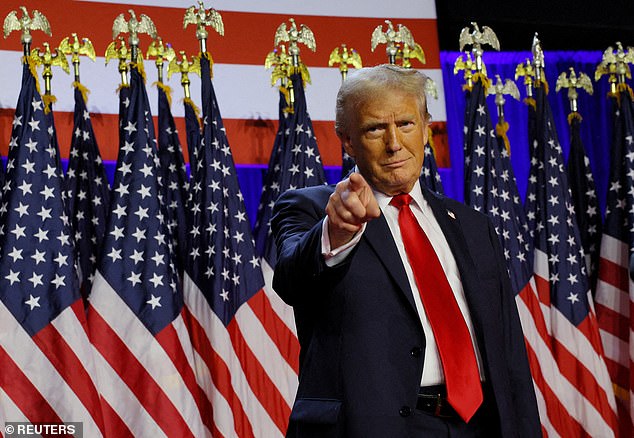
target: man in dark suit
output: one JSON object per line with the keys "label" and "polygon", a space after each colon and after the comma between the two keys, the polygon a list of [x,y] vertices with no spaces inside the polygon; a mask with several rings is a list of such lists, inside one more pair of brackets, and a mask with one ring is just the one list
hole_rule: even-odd
{"label": "man in dark suit", "polygon": [[358,70],[343,83],[337,98],[336,129],[347,153],[356,159],[357,170],[335,186],[321,186],[286,192],[276,203],[272,226],[279,249],[273,287],[294,310],[301,348],[299,386],[288,429],[288,437],[527,437],[542,436],[522,332],[503,254],[496,233],[487,217],[460,203],[429,191],[419,181],[429,120],[424,93],[425,76],[416,71],[386,65]]}

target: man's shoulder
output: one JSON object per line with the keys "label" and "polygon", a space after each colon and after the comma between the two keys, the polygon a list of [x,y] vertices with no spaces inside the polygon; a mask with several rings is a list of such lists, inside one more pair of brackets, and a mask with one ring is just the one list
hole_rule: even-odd
{"label": "man's shoulder", "polygon": [[429,194],[427,197],[428,201],[441,203],[446,209],[463,218],[474,221],[486,223],[489,219],[487,215],[462,202],[446,196],[446,195],[437,193],[427,189]]}

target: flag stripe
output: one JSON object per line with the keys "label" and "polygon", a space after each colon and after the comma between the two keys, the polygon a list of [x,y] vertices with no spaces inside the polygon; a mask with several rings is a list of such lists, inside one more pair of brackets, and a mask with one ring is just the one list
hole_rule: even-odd
{"label": "flag stripe", "polygon": [[[627,264],[623,265],[622,263],[609,261],[607,258],[603,257],[600,259],[601,281],[602,281],[616,288],[619,288],[623,285],[629,283],[629,276]],[[616,304],[620,306],[627,304],[627,300],[623,302]],[[617,307],[621,309],[624,307]]]}
{"label": "flag stripe", "polygon": [[[251,309],[255,314],[263,327],[272,339],[277,339],[277,348],[285,361],[296,375],[299,371],[299,343],[296,336],[280,318],[275,312],[265,291],[263,290],[258,293],[248,302]],[[291,395],[290,399],[286,398],[292,405],[293,395]]]}
{"label": "flag stripe", "polygon": [[[215,391],[210,388],[207,393],[208,398],[218,407],[217,402],[222,399],[228,404],[234,420],[230,430],[224,433],[225,436],[231,436],[235,427],[235,433],[241,437],[255,437],[251,424],[247,421],[242,421],[248,418],[244,410],[242,402],[232,387],[232,374],[220,355],[215,351],[203,327],[193,313],[189,313],[189,323],[193,346],[208,370],[199,374],[209,374],[211,378]],[[220,418],[214,422],[217,423],[219,428],[223,429],[222,424],[226,422],[226,418],[216,414],[216,410],[214,410],[214,419]],[[192,309],[189,305],[186,310]],[[219,396],[216,396],[216,391]]]}
{"label": "flag stripe", "polygon": [[[12,362],[21,370],[20,375],[16,375],[14,379],[21,379],[22,372],[30,382],[26,387],[33,387],[42,399],[51,402],[50,406],[56,413],[55,418],[66,418],[70,415],[82,415],[85,431],[95,436],[100,435],[99,428],[93,419],[92,415],[99,416],[97,412],[88,410],[90,405],[95,406],[87,393],[89,387],[83,388],[73,375],[66,372],[71,370],[81,376],[86,374],[82,364],[74,353],[68,349],[68,345],[63,337],[57,334],[55,329],[46,326],[43,330],[51,330],[53,336],[49,338],[50,345],[43,345],[42,340],[49,336],[48,332],[38,339],[39,334],[32,338],[27,334],[4,305],[0,303],[0,333],[6,334],[0,338],[0,345],[4,350],[5,354],[12,358]],[[26,415],[33,421],[48,421],[49,409],[43,408],[40,416],[36,415],[39,408]],[[8,374],[6,384],[11,385],[15,384]],[[35,393],[33,393],[34,401],[39,402]],[[66,308],[65,312],[72,314],[72,310]],[[87,407],[81,403],[88,399]],[[17,386],[18,390],[24,382],[17,380],[21,383]],[[25,407],[16,401],[20,409]],[[40,344],[46,351],[40,350]],[[80,395],[76,394],[75,390],[79,391]],[[30,401],[27,396],[24,401]],[[56,347],[61,350],[55,352]]]}
{"label": "flag stripe", "polygon": [[[189,362],[186,353],[182,346],[181,341],[190,342],[189,336],[183,337],[183,330],[187,331],[182,322],[182,317],[183,311],[181,311],[181,318],[177,318],[172,324],[156,335],[157,341],[163,348],[182,378],[187,388],[192,395],[198,408],[200,414],[196,413],[195,418],[183,418],[189,424],[195,422],[197,418],[202,417],[202,421],[210,431],[213,427],[211,423],[212,405],[206,397],[202,397],[201,390],[198,386],[194,372],[193,363],[193,356]],[[178,332],[175,328],[174,325],[180,325]],[[178,338],[178,342],[173,341]]]}
{"label": "flag stripe", "polygon": [[[61,314],[54,323],[46,326],[33,337],[33,341],[41,350],[86,408],[102,434],[104,433],[102,415],[96,388],[94,384],[90,373],[84,368],[83,364],[92,364],[92,357],[83,353],[83,361],[76,353],[81,352],[88,343],[87,335],[79,342],[73,342],[73,346],[67,342],[66,335],[74,336],[80,333],[85,334],[80,324],[72,324],[75,314],[70,310]],[[80,298],[70,307],[78,307],[83,309],[83,302]],[[86,433],[90,432],[89,425],[84,421]],[[70,323],[70,327],[64,327],[66,322]]]}
{"label": "flag stripe", "polygon": [[[294,318],[293,308],[284,302],[276,292],[272,289],[273,270],[265,258],[261,259],[263,277],[265,281],[265,285],[264,289],[272,308],[280,319],[288,328],[295,337],[297,336],[297,331]],[[297,370],[299,367],[299,354],[295,358],[297,365]]]}
{"label": "flag stripe", "polygon": [[163,391],[123,341],[116,342],[118,336],[95,308],[91,309],[92,341],[99,352],[114,370],[132,390],[143,406],[162,429],[166,435],[178,434],[182,436],[195,436],[176,408]]}
{"label": "flag stripe", "polygon": [[[48,422],[63,422],[57,414],[47,400],[32,382],[24,373],[19,365],[13,361],[11,354],[7,353],[4,348],[0,345],[0,364],[1,362],[4,370],[0,374],[0,387],[9,398],[30,422],[39,422],[45,420]],[[17,421],[12,418],[9,421]]]}
{"label": "flag stripe", "polygon": [[579,423],[566,413],[566,405],[559,397],[558,383],[561,376],[559,368],[552,352],[552,339],[546,328],[541,308],[533,287],[535,281],[531,280],[516,297],[516,301],[527,346],[532,376],[542,395],[546,404],[546,411],[540,410],[540,416],[543,428],[549,423],[556,429],[558,434],[562,436],[578,436],[583,433],[583,429]]}
{"label": "flag stripe", "polygon": [[[4,424],[8,421],[29,422],[29,420],[8,395],[3,389],[4,385],[0,383],[0,405],[2,405],[3,409],[0,409],[0,424]],[[0,436],[3,436],[1,432],[3,431],[0,429]],[[3,355],[3,351],[0,351],[0,355]],[[24,390],[20,387],[20,391]],[[9,363],[4,361],[3,361],[3,363]],[[0,350],[2,350],[1,346]]]}

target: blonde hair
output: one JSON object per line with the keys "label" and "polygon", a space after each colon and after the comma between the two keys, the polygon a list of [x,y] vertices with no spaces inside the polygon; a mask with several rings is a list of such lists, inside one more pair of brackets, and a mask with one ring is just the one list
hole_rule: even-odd
{"label": "blonde hair", "polygon": [[429,120],[430,116],[427,110],[427,102],[425,93],[426,75],[414,69],[408,69],[390,64],[384,64],[373,67],[368,67],[356,70],[348,76],[341,86],[337,95],[336,104],[335,130],[340,135],[349,129],[348,122],[349,114],[359,108],[361,104],[373,98],[378,90],[398,90],[416,97],[420,102],[419,106],[423,120]]}

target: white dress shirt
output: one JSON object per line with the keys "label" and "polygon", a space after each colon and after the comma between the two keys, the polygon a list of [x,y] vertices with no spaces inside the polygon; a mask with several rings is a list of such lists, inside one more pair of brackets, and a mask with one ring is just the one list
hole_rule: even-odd
{"label": "white dress shirt", "polygon": [[[422,194],[418,180],[410,193],[413,200],[410,207],[419,224],[429,239],[439,259],[467,326],[473,343],[481,379],[483,380],[482,363],[481,355],[475,342],[475,334],[456,262],[444,235],[429,205]],[[422,303],[412,268],[409,263],[401,235],[398,219],[399,209],[389,204],[392,198],[380,192],[374,191],[377,202],[386,220],[392,234],[405,269],[425,335],[426,341],[423,372],[421,382],[421,386],[435,385],[444,383],[444,376],[437,346],[429,321]],[[350,242],[331,251],[328,230],[328,218],[323,221],[322,232],[322,253],[328,266],[334,266],[344,260],[360,240],[365,228],[365,224]],[[448,211],[447,214],[454,215]]]}

